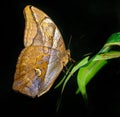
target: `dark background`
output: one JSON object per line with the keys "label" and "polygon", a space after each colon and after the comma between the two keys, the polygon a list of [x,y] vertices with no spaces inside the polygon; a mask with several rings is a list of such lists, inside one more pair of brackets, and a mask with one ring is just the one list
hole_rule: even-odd
{"label": "dark background", "polygon": [[[110,35],[115,32],[120,32],[120,4],[119,0],[82,0],[78,1],[72,0],[67,1],[57,0],[5,0],[3,4],[1,1],[1,29],[4,33],[1,33],[0,56],[1,60],[0,61],[0,110],[1,114],[12,116],[46,116],[60,116],[71,115],[83,117],[94,117],[107,116],[120,117],[120,59],[115,59],[109,62],[92,80],[87,86],[88,98],[88,105],[86,106],[82,97],[80,94],[76,95],[75,92],[77,88],[76,74],[71,78],[66,87],[63,94],[59,111],[57,113],[56,111],[58,100],[60,99],[60,95],[61,87],[54,90],[54,86],[58,83],[59,79],[63,77],[64,73],[62,72],[53,86],[50,91],[41,97],[33,99],[18,93],[14,92],[11,87],[12,87],[14,73],[18,55],[19,55],[20,51],[24,48],[23,43],[24,22],[23,11],[24,7],[29,4],[33,5],[45,11],[55,22],[59,28],[64,38],[66,46],[70,48],[72,58],[77,61],[81,60],[84,54],[90,53],[94,54],[99,51]],[[70,45],[68,45],[71,35],[72,37]]]}

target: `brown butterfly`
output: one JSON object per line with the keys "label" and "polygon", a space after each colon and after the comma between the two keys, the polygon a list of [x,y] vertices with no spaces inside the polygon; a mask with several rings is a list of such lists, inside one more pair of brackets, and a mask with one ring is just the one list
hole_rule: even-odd
{"label": "brown butterfly", "polygon": [[68,62],[70,57],[70,49],[66,50],[65,44],[62,36],[57,26],[56,25],[49,16],[39,9],[33,6],[29,5],[27,5],[24,10],[25,21],[24,41],[24,45],[25,47],[21,52],[18,58],[18,60],[14,77],[13,86],[12,85],[13,90],[17,91],[28,96],[33,97],[33,98],[37,96],[38,97],[49,91],[56,79]]}

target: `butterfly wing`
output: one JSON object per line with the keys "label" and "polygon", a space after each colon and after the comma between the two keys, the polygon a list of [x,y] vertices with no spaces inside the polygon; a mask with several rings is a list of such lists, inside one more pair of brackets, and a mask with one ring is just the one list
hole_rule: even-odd
{"label": "butterfly wing", "polygon": [[24,10],[24,14],[26,22],[25,29],[24,38],[24,42],[25,48],[21,53],[19,57],[16,69],[15,77],[14,78],[13,89],[18,91],[24,94],[31,96],[31,97],[40,96],[47,92],[51,87],[55,81],[65,65],[68,63],[70,52],[69,50],[66,50],[64,42],[61,34],[58,28],[55,23],[51,20],[51,18],[42,11],[32,6],[28,5],[29,6],[26,6]]}

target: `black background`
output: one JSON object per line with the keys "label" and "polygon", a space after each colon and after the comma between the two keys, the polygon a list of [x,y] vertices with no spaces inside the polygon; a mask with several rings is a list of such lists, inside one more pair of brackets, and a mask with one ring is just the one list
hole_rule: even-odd
{"label": "black background", "polygon": [[[54,0],[7,0],[3,4],[1,1],[1,29],[4,33],[1,33],[0,46],[0,101],[0,106],[1,114],[12,116],[46,116],[62,116],[69,115],[85,117],[92,117],[107,116],[120,117],[120,59],[116,59],[109,62],[92,80],[87,86],[88,98],[88,105],[86,106],[81,95],[76,95],[75,92],[77,88],[76,74],[71,78],[66,87],[64,91],[62,100],[60,108],[58,112],[56,112],[57,105],[60,95],[61,88],[55,89],[54,91],[54,87],[57,82],[57,80],[54,85],[49,92],[42,96],[43,97],[33,99],[18,93],[14,92],[11,87],[12,87],[14,73],[18,55],[19,55],[20,51],[24,48],[23,43],[24,22],[23,11],[24,7],[29,4],[33,5],[45,11],[55,22],[59,28],[64,38],[65,43],[67,48],[68,46],[71,51],[71,55],[74,60],[78,61],[82,58],[84,54],[90,53],[94,54],[99,51],[110,35],[115,32],[120,32],[120,2],[116,0],[82,0],[78,1],[72,0],[70,1]],[[61,73],[58,79],[60,79],[65,73]],[[68,45],[71,35],[72,37],[70,45]]]}

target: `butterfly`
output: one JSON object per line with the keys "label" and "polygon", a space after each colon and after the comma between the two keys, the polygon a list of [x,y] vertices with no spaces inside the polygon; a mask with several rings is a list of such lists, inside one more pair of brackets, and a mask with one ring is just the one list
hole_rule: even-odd
{"label": "butterfly", "polygon": [[59,29],[58,28],[54,22],[46,13],[39,9],[31,5],[27,5],[24,9],[23,11],[25,20],[24,41],[24,47],[20,53],[20,54],[17,61],[12,88],[15,91],[31,97],[33,98],[35,97],[39,97],[48,92],[63,69],[63,67],[65,67],[69,61],[70,55],[70,50],[66,49],[64,41]]}

